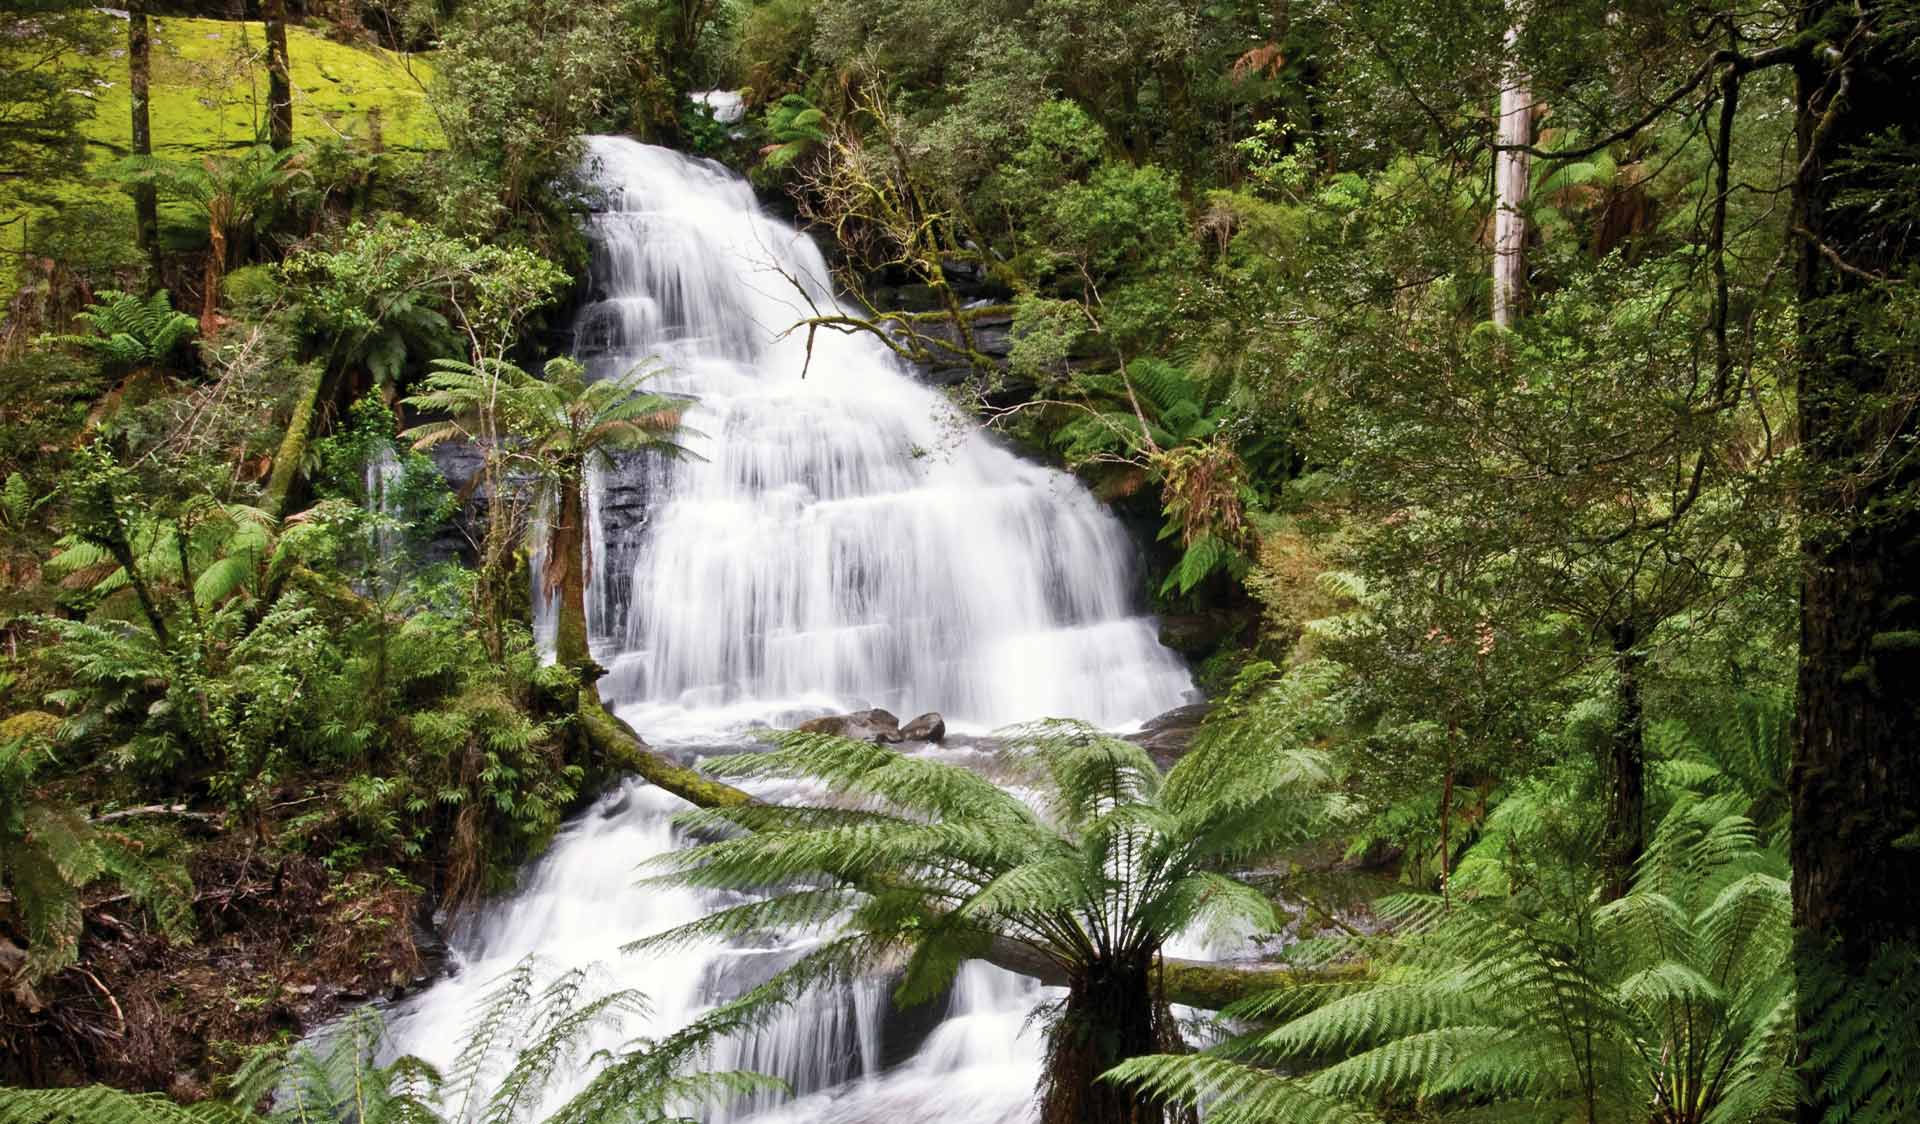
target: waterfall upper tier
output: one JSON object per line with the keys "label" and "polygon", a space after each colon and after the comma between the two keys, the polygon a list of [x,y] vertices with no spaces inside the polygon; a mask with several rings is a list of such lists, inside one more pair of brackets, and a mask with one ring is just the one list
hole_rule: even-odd
{"label": "waterfall upper tier", "polygon": [[[595,478],[593,493],[595,579],[588,608],[596,649],[613,670],[601,689],[648,736],[695,737],[762,722],[785,726],[819,713],[870,706],[943,713],[956,728],[977,730],[1040,717],[1075,717],[1108,727],[1128,727],[1188,699],[1190,676],[1139,611],[1133,548],[1117,522],[1072,476],[1019,458],[910,376],[882,342],[863,332],[817,331],[809,351],[805,320],[841,312],[821,253],[807,237],[761,210],[746,182],[716,164],[616,137],[590,139],[593,174],[607,202],[593,220],[593,296],[575,323],[580,356],[601,376],[657,361],[654,389],[693,397],[686,443],[700,456],[674,463],[637,458]],[[607,513],[616,500],[638,516],[615,526]]]}

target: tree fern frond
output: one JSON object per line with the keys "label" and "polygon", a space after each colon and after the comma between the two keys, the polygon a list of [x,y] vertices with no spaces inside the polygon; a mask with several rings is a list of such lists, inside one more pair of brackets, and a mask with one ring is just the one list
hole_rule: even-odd
{"label": "tree fern frond", "polygon": [[1203,1110],[1208,1121],[1221,1124],[1375,1124],[1379,1118],[1359,1105],[1317,1091],[1304,1081],[1285,1077],[1264,1069],[1204,1055],[1158,1055],[1131,1059],[1112,1069],[1104,1079],[1133,1086],[1154,1100]]}

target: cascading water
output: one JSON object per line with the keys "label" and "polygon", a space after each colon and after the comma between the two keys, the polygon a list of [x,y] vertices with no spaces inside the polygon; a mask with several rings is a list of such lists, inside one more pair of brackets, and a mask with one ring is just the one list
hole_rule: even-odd
{"label": "cascading water", "polygon": [[[576,320],[576,351],[599,378],[657,360],[653,390],[688,395],[691,459],[628,458],[590,480],[592,574],[587,613],[597,655],[612,668],[601,694],[656,744],[738,744],[744,729],[868,706],[944,713],[951,728],[979,730],[1050,716],[1125,728],[1188,700],[1192,684],[1181,661],[1158,644],[1151,620],[1133,614],[1130,548],[1118,524],[1070,476],[1020,459],[965,422],[941,395],[912,381],[883,344],[868,335],[821,331],[809,350],[800,319],[839,311],[820,252],[805,236],[760,211],[746,183],[717,165],[619,138],[592,138],[591,159],[609,206],[593,218],[595,296]],[[555,967],[600,963],[612,983],[647,993],[661,1032],[760,981],[806,946],[797,936],[776,947],[697,947],[675,955],[621,956],[620,945],[698,917],[719,900],[635,884],[635,865],[680,844],[669,821],[683,803],[632,782],[568,826],[516,896],[485,908],[454,940],[459,973],[408,1003],[395,1020],[396,1046],[444,1063],[485,983],[531,953]],[[1012,1122],[1030,1117],[1040,1055],[1039,1032],[1027,1022],[1041,989],[997,968],[975,963],[964,970],[936,1027],[890,1012],[880,980],[816,997],[715,1062],[782,1076],[799,1097],[725,1107],[706,1119],[808,1122]]]}
{"label": "cascading water", "polygon": [[881,342],[863,333],[817,332],[810,357],[802,318],[838,312],[822,256],[809,239],[760,210],[747,183],[716,165],[622,139],[596,138],[592,150],[611,205],[594,219],[596,297],[577,320],[577,348],[598,375],[623,371],[652,359],[665,365],[653,387],[697,398],[686,419],[699,460],[625,464],[596,490],[603,515],[611,489],[643,493],[645,524],[602,546],[592,617],[610,674],[601,691],[651,738],[756,722],[780,725],[827,711],[882,705],[903,714],[939,710],[952,728],[980,730],[1044,716],[1081,718],[1110,728],[1138,722],[1182,703],[1191,685],[1184,667],[1132,608],[1131,548],[1116,521],[1069,475],[1022,460],[964,421],[939,394],[911,380]]}

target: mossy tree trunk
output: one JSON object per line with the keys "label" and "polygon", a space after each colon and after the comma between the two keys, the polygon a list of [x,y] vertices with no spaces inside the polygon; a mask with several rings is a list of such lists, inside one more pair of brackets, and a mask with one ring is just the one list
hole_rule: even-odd
{"label": "mossy tree trunk", "polygon": [[585,603],[585,588],[588,577],[586,518],[583,471],[579,465],[570,465],[560,484],[548,536],[542,583],[547,595],[558,597],[555,643],[556,662],[565,667],[584,670],[591,664]]}
{"label": "mossy tree trunk", "polygon": [[[1835,974],[1851,982],[1856,998],[1875,961],[1890,949],[1920,947],[1920,846],[1920,652],[1920,458],[1920,417],[1913,408],[1918,359],[1897,300],[1920,253],[1910,225],[1912,208],[1898,204],[1904,157],[1868,146],[1911,138],[1911,92],[1920,78],[1920,53],[1901,6],[1888,0],[1849,3],[1821,0],[1799,10],[1804,38],[1819,45],[1797,64],[1799,169],[1794,195],[1800,323],[1798,396],[1802,450],[1811,474],[1804,492],[1796,751],[1790,775],[1792,887],[1795,925],[1803,941],[1799,961],[1802,1028],[1809,1029],[1822,1013],[1809,1002]],[[1800,1120],[1833,1119],[1832,1087],[1814,1072]]]}
{"label": "mossy tree trunk", "polygon": [[[152,153],[150,114],[150,24],[145,0],[130,0],[128,7],[128,65],[131,120],[130,150],[135,157],[150,157]],[[136,237],[139,247],[147,254],[157,280],[159,276],[159,251],[157,209],[157,187],[144,177],[133,188],[136,222]]]}
{"label": "mossy tree trunk", "polygon": [[310,387],[297,399],[285,433],[275,455],[267,487],[266,508],[274,517],[284,517],[298,481],[301,467],[316,424],[322,412],[322,404],[331,381],[323,370],[315,370]]}
{"label": "mossy tree trunk", "polygon": [[287,35],[287,17],[286,0],[263,0],[262,8],[267,42],[267,65],[269,82],[268,119],[270,145],[275,152],[290,149],[293,139],[293,115]]}

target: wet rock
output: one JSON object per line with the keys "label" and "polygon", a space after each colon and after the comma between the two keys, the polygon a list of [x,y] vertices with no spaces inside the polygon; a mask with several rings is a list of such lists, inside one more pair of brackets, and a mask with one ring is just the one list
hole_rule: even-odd
{"label": "wet rock", "polygon": [[880,707],[841,715],[827,715],[804,722],[797,728],[800,732],[818,733],[881,744],[894,744],[904,740],[898,717]]}
{"label": "wet rock", "polygon": [[903,740],[916,742],[939,743],[945,739],[946,729],[943,717],[936,712],[929,712],[913,719],[900,727],[900,733]]}
{"label": "wet rock", "polygon": [[428,897],[423,896],[410,918],[411,938],[419,961],[411,979],[415,988],[423,986],[441,975],[447,967],[451,956],[451,949],[439,925],[439,916]]}
{"label": "wet rock", "polygon": [[1219,611],[1169,615],[1161,618],[1159,636],[1161,644],[1186,656],[1203,656],[1211,653],[1242,630],[1247,622],[1237,614]]}
{"label": "wet rock", "polygon": [[1170,767],[1186,754],[1203,721],[1213,707],[1208,703],[1199,703],[1173,709],[1151,719],[1137,732],[1127,736],[1127,740],[1142,747],[1163,768]]}

